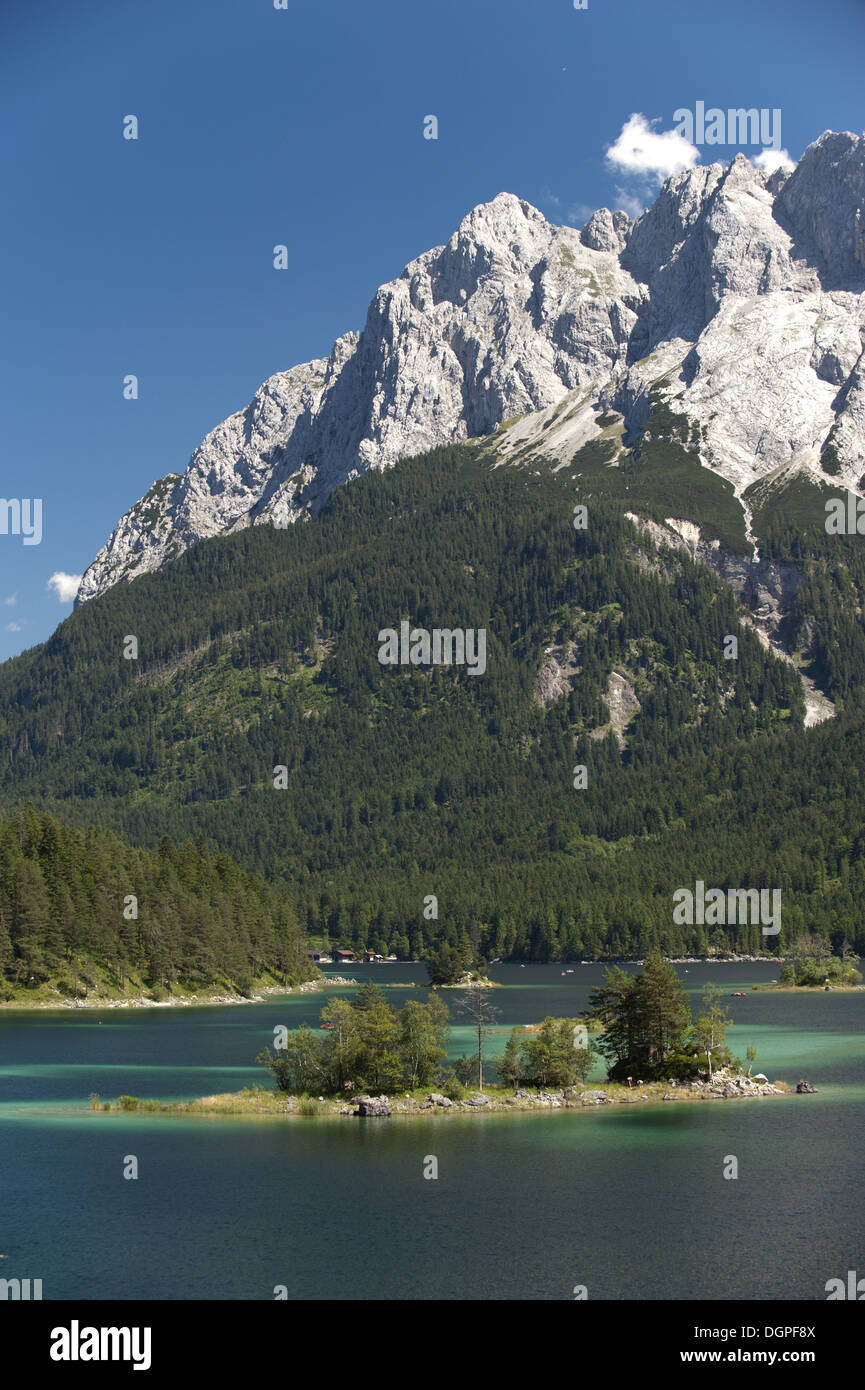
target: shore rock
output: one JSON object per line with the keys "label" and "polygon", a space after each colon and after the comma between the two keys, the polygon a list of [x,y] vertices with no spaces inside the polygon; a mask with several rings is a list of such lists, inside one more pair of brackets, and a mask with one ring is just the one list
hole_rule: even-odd
{"label": "shore rock", "polygon": [[808,1081],[801,1080],[797,1083],[796,1090],[796,1094],[812,1094],[816,1093],[816,1088]]}
{"label": "shore rock", "polygon": [[353,1114],[363,1117],[389,1117],[392,1113],[387,1097],[381,1096],[377,1098],[366,1098],[359,1100],[357,1109]]}

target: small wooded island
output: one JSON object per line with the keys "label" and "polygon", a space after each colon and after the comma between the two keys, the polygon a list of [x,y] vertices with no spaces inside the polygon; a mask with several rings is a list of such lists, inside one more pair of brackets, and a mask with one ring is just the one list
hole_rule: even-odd
{"label": "small wooded island", "polygon": [[857,968],[859,960],[852,946],[845,940],[838,954],[833,953],[829,942],[822,935],[805,933],[798,936],[792,944],[789,954],[781,966],[778,982],[765,986],[757,986],[753,988],[778,991],[791,990],[854,990],[862,987],[862,974]]}
{"label": "small wooded island", "polygon": [[[676,1101],[784,1094],[789,1085],[751,1076],[757,1049],[747,1048],[747,1070],[725,1044],[730,1021],[717,986],[706,985],[695,1017],[674,967],[656,952],[635,976],[616,966],[607,969],[603,983],[591,992],[589,1006],[581,1018],[546,1018],[540,1024],[513,1028],[501,1054],[487,1055],[499,1012],[488,989],[477,981],[455,996],[456,1012],[469,1024],[478,1042],[473,1054],[447,1064],[450,1012],[437,993],[425,1003],[410,999],[399,1011],[388,1002],[385,991],[370,981],[360,987],[354,999],[332,999],[321,1010],[319,1028],[274,1028],[274,1044],[256,1058],[272,1075],[276,1088],[253,1087],[237,1093],[169,1105],[125,1096],[112,1105],[91,1096],[91,1108],[199,1113],[387,1116],[396,1113],[417,1114],[567,1108],[657,1100]],[[594,1090],[586,1083],[590,1071],[601,1058],[607,1063],[607,1084]],[[484,1067],[494,1068],[498,1079],[492,1086],[485,1083]]]}

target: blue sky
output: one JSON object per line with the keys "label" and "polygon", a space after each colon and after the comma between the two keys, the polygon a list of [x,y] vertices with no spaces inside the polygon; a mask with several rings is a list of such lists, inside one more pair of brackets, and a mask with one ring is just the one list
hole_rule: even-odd
{"label": "blue sky", "polygon": [[[864,0],[735,0],[693,7],[664,0],[589,0],[585,11],[564,0],[328,0],[327,4],[257,0],[3,0],[0,16],[0,171],[2,178],[0,388],[3,446],[0,496],[43,500],[42,543],[25,546],[22,535],[0,534],[0,659],[44,639],[71,609],[47,583],[54,574],[80,575],[126,509],[166,472],[180,472],[205,433],[247,401],[267,375],[328,352],[336,335],[362,327],[370,296],[417,254],[446,240],[469,208],[505,189],[528,199],[554,221],[581,225],[593,207],[646,204],[661,175],[617,168],[605,156],[635,112],[655,135],[673,129],[675,110],[695,106],[781,108],[783,144],[794,160],[824,128],[863,131]],[[710,145],[694,153],[706,164],[736,150]],[[123,116],[139,116],[139,140],[122,139]],[[288,246],[291,268],[274,271],[272,247]],[[139,400],[123,400],[123,377],[139,376]],[[438,140],[423,139],[424,116],[438,116]]]}

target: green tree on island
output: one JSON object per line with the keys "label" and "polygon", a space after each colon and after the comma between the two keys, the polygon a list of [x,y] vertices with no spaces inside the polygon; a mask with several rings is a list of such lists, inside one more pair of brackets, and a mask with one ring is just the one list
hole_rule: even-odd
{"label": "green tree on island", "polygon": [[472,969],[481,969],[473,945],[465,938],[455,945],[445,942],[436,950],[429,952],[426,958],[426,966],[431,984],[448,985],[459,983]]}
{"label": "green tree on island", "polygon": [[687,1055],[687,1036],[691,1018],[687,997],[674,968],[657,951],[647,958],[642,974],[631,977],[618,966],[606,971],[603,984],[591,991],[586,1018],[599,1021],[604,1028],[595,1045],[607,1059],[609,1079],[619,1080],[629,1076],[648,1080],[665,1075],[686,1074],[694,1068]]}
{"label": "green tree on island", "polygon": [[781,983],[805,987],[824,986],[828,984],[851,985],[862,983],[862,975],[853,963],[858,959],[846,937],[841,945],[840,957],[833,954],[830,942],[819,933],[801,933],[791,944],[779,976]]}
{"label": "green tree on island", "polygon": [[570,1020],[547,1016],[536,1033],[518,1043],[523,1078],[527,1083],[540,1088],[565,1088],[584,1081],[593,1063],[594,1055],[591,1048],[574,1047],[574,1023]]}
{"label": "green tree on island", "polygon": [[307,1092],[319,1089],[327,1084],[328,1074],[325,1059],[319,1038],[313,1030],[304,1025],[289,1033],[284,1047],[273,1058],[269,1053],[260,1055],[256,1060],[261,1061],[266,1059],[279,1088],[285,1091]]}
{"label": "green tree on island", "polygon": [[503,1081],[515,1090],[521,1086],[525,1075],[523,1063],[520,1051],[520,1042],[519,1029],[514,1028],[505,1047],[504,1053],[498,1065],[499,1074]]}
{"label": "green tree on island", "polygon": [[[715,985],[706,983],[701,996],[701,1011],[695,1019],[691,1029],[690,1039],[695,1047],[707,1057],[710,1081],[712,1076],[713,1057],[723,1064],[728,1063],[731,1057],[725,1046],[726,1031],[732,1022],[722,1002],[720,989]],[[754,1050],[749,1048],[749,1053]]]}
{"label": "green tree on island", "polygon": [[649,1066],[662,1071],[668,1057],[680,1044],[690,1022],[690,1009],[685,992],[673,965],[664,959],[658,952],[653,952],[647,959],[637,985],[638,1004],[643,1015],[646,1053]]}
{"label": "green tree on island", "polygon": [[399,1055],[399,1018],[394,1007],[389,1004],[383,990],[369,980],[361,987],[353,1004],[358,1016],[359,1053],[357,1063],[364,1085],[374,1090],[383,1090],[398,1083],[404,1072]]}
{"label": "green tree on island", "polygon": [[321,1025],[328,1028],[328,1044],[327,1075],[337,1091],[343,1091],[357,1072],[360,1047],[360,1022],[357,1009],[347,999],[332,999],[322,1010],[320,1016]]}
{"label": "green tree on island", "polygon": [[597,1020],[604,1030],[596,1045],[609,1063],[611,1076],[616,1068],[631,1068],[635,1066],[639,1048],[642,1044],[642,1015],[637,976],[628,973],[618,966],[612,966],[605,971],[603,983],[591,990],[586,1018]]}
{"label": "green tree on island", "polygon": [[[592,990],[586,1017],[597,1020],[604,1028],[596,1043],[598,1051],[607,1058],[609,1079],[618,1081],[630,1076],[636,1079],[695,1078],[705,1064],[710,1078],[716,1068],[731,1065],[735,1060],[726,1045],[726,1032],[732,1022],[722,1001],[721,989],[710,983],[702,991],[700,1009],[693,1021],[685,991],[673,966],[656,952],[647,959],[641,975],[629,975],[618,967],[607,970],[602,985]],[[756,1056],[756,1050],[749,1047],[748,1058],[752,1067]]]}
{"label": "green tree on island", "polygon": [[407,1072],[407,1084],[410,1090],[424,1084],[435,1076],[446,1053],[446,1048],[449,1031],[449,1015],[447,1007],[441,999],[435,997],[425,1004],[409,1000],[400,1012],[399,1052]]}
{"label": "green tree on island", "polygon": [[427,1003],[409,1000],[399,1012],[387,1000],[383,990],[370,981],[363,985],[354,999],[331,999],[320,1012],[321,1029],[318,1033],[306,1026],[290,1031],[284,1046],[272,1054],[268,1048],[255,1059],[268,1067],[281,1091],[300,1094],[316,1091],[331,1094],[370,1089],[385,1091],[429,1085],[438,1079],[446,1053],[450,1017],[445,1003],[435,996]]}

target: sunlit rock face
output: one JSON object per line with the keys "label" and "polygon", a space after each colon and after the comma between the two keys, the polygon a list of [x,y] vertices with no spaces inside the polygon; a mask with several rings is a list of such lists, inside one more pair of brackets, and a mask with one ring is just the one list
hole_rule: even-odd
{"label": "sunlit rock face", "polygon": [[700,460],[732,482],[739,496],[757,478],[796,468],[858,490],[865,463],[865,137],[827,132],[807,149],[794,172],[765,174],[739,154],[729,166],[702,166],[667,180],[652,206],[636,221],[601,208],[581,230],[554,226],[533,206],[507,192],[469,212],[447,244],[421,255],[374,295],[363,330],[339,337],[329,356],[276,373],[261,386],[248,406],[216,427],[195,451],[184,473],[168,473],[125,515],[82,578],[79,604],[116,583],[155,569],[201,539],[253,524],[288,525],[318,509],[333,489],[364,473],[441,444],[473,438],[524,416],[501,433],[505,444],[530,445],[543,429],[547,455],[564,461],[598,432],[597,415],[611,409],[623,414],[626,433],[646,422],[650,389],[675,402],[676,411],[700,422]]}

